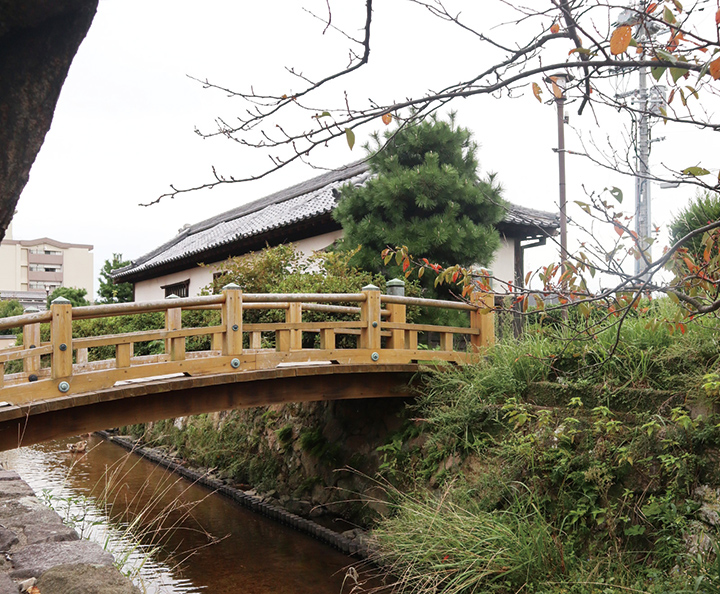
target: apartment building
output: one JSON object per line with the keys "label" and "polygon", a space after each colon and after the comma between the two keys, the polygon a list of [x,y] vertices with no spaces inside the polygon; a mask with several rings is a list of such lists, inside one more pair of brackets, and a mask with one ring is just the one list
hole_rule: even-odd
{"label": "apartment building", "polygon": [[13,238],[11,225],[7,230],[5,239],[0,243],[0,299],[18,298],[21,303],[36,304],[38,298],[48,295],[57,288],[62,286],[86,289],[89,296],[93,295],[93,245],[67,243],[45,237],[31,240],[17,240]]}

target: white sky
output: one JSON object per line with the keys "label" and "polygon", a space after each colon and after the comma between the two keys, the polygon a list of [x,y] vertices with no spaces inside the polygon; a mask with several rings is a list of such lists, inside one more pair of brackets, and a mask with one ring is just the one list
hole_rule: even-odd
{"label": "white sky", "polygon": [[[330,31],[322,36],[323,26],[300,8],[304,5],[324,13],[326,0],[265,0],[261,2],[165,0],[100,0],[98,12],[65,82],[51,128],[31,172],[13,222],[13,237],[20,240],[47,236],[61,241],[94,244],[96,276],[105,260],[120,252],[126,260],[138,257],[171,238],[186,223],[193,223],[319,174],[306,166],[294,166],[259,181],[185,195],[149,208],[138,206],[167,191],[170,184],[182,187],[210,181],[212,164],[222,173],[238,177],[255,174],[270,163],[266,156],[221,139],[203,140],[193,133],[195,126],[211,132],[216,115],[231,118],[238,103],[187,78],[188,74],[232,88],[290,94],[302,85],[283,70],[292,65],[315,79],[347,64],[347,41]],[[352,105],[359,106],[370,97],[379,102],[412,96],[474,74],[492,59],[478,42],[402,0],[384,0],[376,5],[370,68],[332,87],[317,103],[319,108],[348,92]],[[471,128],[481,146],[478,157],[483,171],[497,171],[508,201],[538,209],[557,210],[556,114],[553,106],[539,103],[528,93],[515,99],[482,97],[455,102],[461,124]],[[580,213],[572,201],[585,199],[583,188],[596,191],[613,184],[623,188],[629,210],[634,202],[634,181],[588,165],[581,157],[567,157],[569,215]],[[706,132],[696,137],[668,135],[668,140],[653,146],[653,167],[681,154],[680,168],[701,163],[709,168],[708,155],[718,154],[720,135]],[[655,190],[653,197],[653,223],[662,225],[694,195],[693,189]],[[369,130],[360,131],[353,151],[341,140],[317,155],[316,163],[334,167],[360,158]],[[579,119],[570,108],[570,124],[601,136],[628,123],[625,118],[602,119],[599,128],[590,113]],[[362,25],[364,1],[333,2],[333,23]],[[529,267],[555,259],[553,250],[534,250]],[[581,149],[569,128],[566,133],[568,149]],[[470,12],[487,3],[456,2]],[[490,22],[490,15],[480,14],[474,25]],[[517,29],[497,30],[497,34],[512,35]],[[658,125],[654,136],[666,134]]]}

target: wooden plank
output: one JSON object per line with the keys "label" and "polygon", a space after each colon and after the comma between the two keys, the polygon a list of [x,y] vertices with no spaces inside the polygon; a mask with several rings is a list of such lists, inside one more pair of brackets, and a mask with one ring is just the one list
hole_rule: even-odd
{"label": "wooden plank", "polygon": [[327,328],[320,330],[320,350],[331,350],[335,349],[335,331],[331,328]]}
{"label": "wooden plank", "polygon": [[52,316],[51,327],[52,351],[52,379],[67,378],[72,375],[72,307],[70,303],[67,303],[55,303],[51,304],[51,312]]}
{"label": "wooden plank", "polygon": [[[173,307],[166,310],[165,315],[165,327],[166,331],[171,332],[179,331],[182,327],[182,308]],[[169,338],[164,340],[165,346],[165,353],[171,354],[173,347],[173,339]],[[173,299],[174,302],[177,299]]]}
{"label": "wooden plank", "polygon": [[20,315],[0,319],[0,330],[11,329],[22,327],[29,324],[36,324],[51,322],[52,318],[52,315],[50,311]]}
{"label": "wooden plank", "polygon": [[224,356],[211,359],[189,359],[182,361],[170,361],[153,364],[135,366],[119,369],[113,367],[79,374],[67,379],[70,384],[70,391],[66,394],[60,393],[57,379],[42,379],[36,382],[2,388],[2,398],[16,405],[53,399],[69,395],[88,394],[110,388],[118,381],[149,378],[177,373],[194,373],[207,374],[236,373],[245,369],[253,369],[255,365],[255,354],[248,354],[234,357],[240,359],[241,366],[237,371],[229,364],[233,357]]}
{"label": "wooden plank", "polygon": [[[478,351],[486,347],[495,343],[494,326],[494,313],[491,311],[487,313],[481,313],[477,310],[471,313],[471,327],[478,329],[479,333],[471,337],[471,344],[474,351]],[[478,306],[491,309],[494,308],[494,295],[477,292],[473,292],[471,296],[472,302]]]}
{"label": "wooden plank", "polygon": [[213,333],[211,336],[211,346],[212,350],[222,351],[223,337],[223,333]]}
{"label": "wooden plank", "polygon": [[262,340],[262,332],[249,332],[249,348],[256,350],[261,348]]}
{"label": "wooden plank", "polygon": [[333,303],[342,302],[364,302],[366,297],[364,293],[347,294],[321,293],[292,293],[288,294],[274,293],[262,294],[246,293],[244,296],[244,302],[248,303],[299,302]]}
{"label": "wooden plank", "polygon": [[458,310],[473,311],[477,309],[477,305],[459,301],[452,301],[431,299],[391,295],[383,295],[381,301],[385,304],[399,304],[430,307]]}
{"label": "wooden plank", "polygon": [[38,356],[52,353],[53,349],[52,344],[46,344],[35,349],[18,349],[8,350],[0,352],[0,362],[6,363],[10,361],[23,359],[32,356]]}
{"label": "wooden plank", "polygon": [[405,337],[406,341],[405,348],[407,350],[413,351],[417,349],[418,343],[418,332],[414,330],[410,330],[406,332]]}
{"label": "wooden plank", "polygon": [[[39,323],[37,324],[28,324],[23,327],[23,345],[24,349],[36,349],[40,346],[41,342],[40,332],[41,328]],[[41,364],[39,355],[34,355],[34,356],[23,358],[23,370],[28,374],[36,374],[40,369]]]}
{"label": "wooden plank", "polygon": [[83,364],[88,363],[88,348],[76,348],[76,364]]}
{"label": "wooden plank", "polygon": [[363,324],[360,337],[360,348],[369,349],[373,351],[379,350],[381,346],[381,327],[380,329],[381,317],[380,313],[381,305],[381,294],[379,288],[373,288],[362,291],[366,296],[366,300],[361,306],[361,320]]}
{"label": "wooden plank", "polygon": [[199,336],[218,333],[223,330],[223,326],[214,326],[210,327],[184,328],[173,331],[160,329],[156,330],[135,332],[95,337],[78,338],[73,341],[73,345],[78,348],[86,348],[151,341],[158,340],[163,340],[181,337]]}
{"label": "wooden plank", "polygon": [[359,330],[363,327],[363,323],[359,321],[333,321],[331,322],[299,322],[293,323],[289,322],[267,323],[253,323],[245,324],[243,328],[244,332],[276,332],[280,330],[300,330],[306,332],[314,331],[317,332],[325,328],[332,328],[337,329],[346,328]]}
{"label": "wooden plank", "polygon": [[430,332],[462,334],[474,335],[480,333],[479,328],[465,327],[459,327],[432,325],[426,324],[393,323],[388,321],[383,323],[383,329],[392,330],[400,329],[405,330],[413,330],[419,332]]}
{"label": "wooden plank", "polygon": [[132,343],[130,344],[123,344],[117,345],[116,350],[116,367],[121,368],[130,367],[133,347]]}
{"label": "wooden plank", "polygon": [[[389,313],[388,320],[382,324],[382,328],[386,329],[390,328],[389,324],[406,324],[406,307],[401,304],[391,304],[387,306]],[[394,329],[390,332],[390,336],[386,344],[388,349],[403,349],[405,346],[405,333],[404,329]]]}
{"label": "wooden plank", "polygon": [[222,304],[225,299],[224,295],[215,295],[188,297],[169,300],[159,300],[143,302],[135,302],[86,306],[73,308],[73,319],[89,319],[153,312],[158,312],[173,308],[197,307],[201,308],[206,305]]}
{"label": "wooden plank", "polygon": [[[286,325],[291,327],[302,323],[302,303],[290,303],[290,306],[286,313],[286,319],[288,323]],[[296,328],[290,329],[290,350],[302,349],[302,331]]]}
{"label": "wooden plank", "polygon": [[454,334],[446,332],[440,333],[440,351],[454,351],[453,344]]}
{"label": "wooden plank", "polygon": [[230,356],[240,355],[243,351],[243,292],[239,287],[237,288],[228,288],[224,290],[225,300],[222,315],[224,326],[223,355]]}

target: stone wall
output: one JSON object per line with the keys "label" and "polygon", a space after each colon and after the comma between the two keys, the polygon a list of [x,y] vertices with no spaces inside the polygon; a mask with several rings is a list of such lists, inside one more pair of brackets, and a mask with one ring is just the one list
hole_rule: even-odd
{"label": "stone wall", "polygon": [[94,593],[113,594],[140,594],[139,590],[114,567],[112,555],[104,551],[100,545],[80,538],[74,530],[64,525],[57,513],[42,504],[35,496],[31,488],[14,471],[0,470],[0,568],[0,594],[17,594],[22,591],[46,594]]}

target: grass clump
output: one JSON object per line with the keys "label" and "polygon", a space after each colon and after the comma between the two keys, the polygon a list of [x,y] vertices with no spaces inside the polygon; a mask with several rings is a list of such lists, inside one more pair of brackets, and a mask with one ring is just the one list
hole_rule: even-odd
{"label": "grass clump", "polygon": [[519,339],[504,337],[477,364],[426,373],[412,410],[422,438],[417,452],[409,449],[401,434],[383,449],[384,478],[395,486],[387,488],[392,511],[376,527],[377,562],[396,582],[395,591],[419,593],[524,592],[549,594],[719,592],[720,522],[711,520],[720,513],[720,419],[717,396],[720,323],[711,317],[678,329],[666,321],[678,313],[668,299],[644,304],[618,329],[575,336],[536,324]]}

